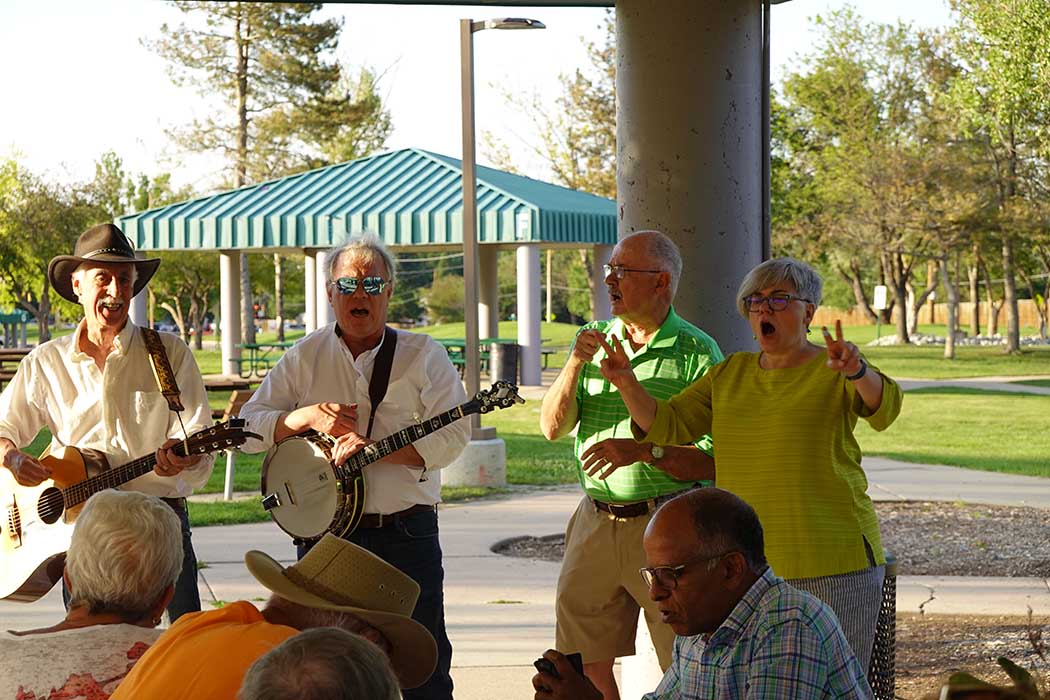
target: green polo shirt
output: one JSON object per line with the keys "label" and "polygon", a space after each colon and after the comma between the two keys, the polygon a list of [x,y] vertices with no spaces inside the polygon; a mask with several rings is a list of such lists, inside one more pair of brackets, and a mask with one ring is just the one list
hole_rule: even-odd
{"label": "green polo shirt", "polygon": [[[606,354],[600,348],[592,361],[583,367],[578,381],[576,396],[579,418],[575,447],[579,479],[584,491],[594,499],[609,502],[633,502],[657,497],[691,487],[694,482],[679,481],[658,468],[642,462],[619,468],[605,480],[589,477],[580,466],[580,456],[594,443],[610,438],[633,438],[630,416],[616,388],[601,375],[600,362]],[[724,358],[713,338],[678,316],[672,308],[658,331],[646,346],[634,351],[625,337],[624,324],[618,319],[592,322],[580,330],[597,329],[608,339],[618,337],[630,359],[635,375],[649,394],[658,399],[666,400],[683,390]],[[711,438],[705,435],[694,444],[712,455]]]}

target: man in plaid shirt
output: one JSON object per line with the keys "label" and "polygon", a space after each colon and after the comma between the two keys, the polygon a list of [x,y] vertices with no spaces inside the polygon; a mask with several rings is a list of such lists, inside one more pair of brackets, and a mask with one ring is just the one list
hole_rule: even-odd
{"label": "man in plaid shirt", "polygon": [[[676,633],[673,661],[656,689],[641,700],[760,700],[827,699],[870,700],[872,691],[831,609],[812,595],[794,588],[775,575],[766,563],[761,525],[753,509],[735,495],[717,488],[701,488],[678,497],[661,506],[650,522],[643,541],[648,565],[640,571],[664,620]],[[537,700],[601,700],[601,693],[583,677],[574,673],[564,656],[553,650],[544,654],[555,666],[561,679],[540,672],[533,679]]]}

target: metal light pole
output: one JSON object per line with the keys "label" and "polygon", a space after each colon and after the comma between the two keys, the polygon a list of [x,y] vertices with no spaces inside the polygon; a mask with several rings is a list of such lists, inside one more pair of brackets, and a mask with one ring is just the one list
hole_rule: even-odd
{"label": "metal light pole", "polygon": [[[480,361],[478,311],[478,264],[476,208],[475,131],[473,61],[473,33],[487,29],[542,29],[546,26],[540,21],[524,18],[501,18],[482,21],[460,20],[461,36],[462,137],[462,199],[463,205],[462,224],[465,294],[465,367],[466,393],[472,398],[480,389],[479,367]],[[473,432],[477,433],[480,428],[480,416],[475,414],[470,417]]]}

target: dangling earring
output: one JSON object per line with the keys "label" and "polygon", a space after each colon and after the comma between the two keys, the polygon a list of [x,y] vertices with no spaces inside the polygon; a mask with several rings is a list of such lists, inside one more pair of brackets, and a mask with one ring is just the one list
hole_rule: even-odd
{"label": "dangling earring", "polygon": [[807,325],[806,329],[806,333],[808,336],[811,332],[811,330],[809,326]]}

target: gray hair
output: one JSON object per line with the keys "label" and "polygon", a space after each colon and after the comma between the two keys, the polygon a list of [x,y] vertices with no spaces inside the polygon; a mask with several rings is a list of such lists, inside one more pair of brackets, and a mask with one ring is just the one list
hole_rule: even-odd
{"label": "gray hair", "polygon": [[649,256],[662,262],[670,276],[670,286],[672,299],[676,293],[681,276],[683,264],[679,249],[672,239],[662,232],[654,230],[647,230],[630,233],[619,241],[620,243],[636,236],[643,236],[646,243],[646,251]]}
{"label": "gray hair", "polygon": [[256,660],[248,669],[237,697],[241,700],[396,700],[401,698],[398,681],[385,654],[376,645],[357,635],[334,627],[324,627],[304,631],[287,639]]}
{"label": "gray hair", "polygon": [[393,283],[397,277],[396,261],[378,236],[370,232],[364,232],[353,237],[343,245],[330,253],[326,274],[326,280],[329,284],[333,281],[336,268],[343,256],[363,260],[372,264],[378,258],[384,263],[388,277],[387,281]]}
{"label": "gray hair", "polygon": [[706,487],[692,490],[675,499],[684,501],[691,514],[694,528],[703,550],[702,554],[710,556],[736,551],[741,553],[754,574],[761,574],[768,565],[764,552],[764,538],[763,529],[757,514],[751,506],[740,498],[728,491],[714,487]]}
{"label": "gray hair", "polygon": [[754,267],[745,277],[737,292],[737,304],[739,313],[747,319],[748,313],[744,299],[760,290],[788,283],[796,290],[797,294],[813,303],[815,307],[819,307],[822,301],[822,280],[818,273],[808,264],[791,257],[782,257],[768,260]]}
{"label": "gray hair", "polygon": [[158,498],[135,492],[107,490],[96,494],[89,499],[76,521],[65,564],[70,581],[71,605],[87,605],[92,613],[111,612],[130,620],[147,615],[168,586],[175,582],[182,569],[183,553],[181,523],[172,509]]}

